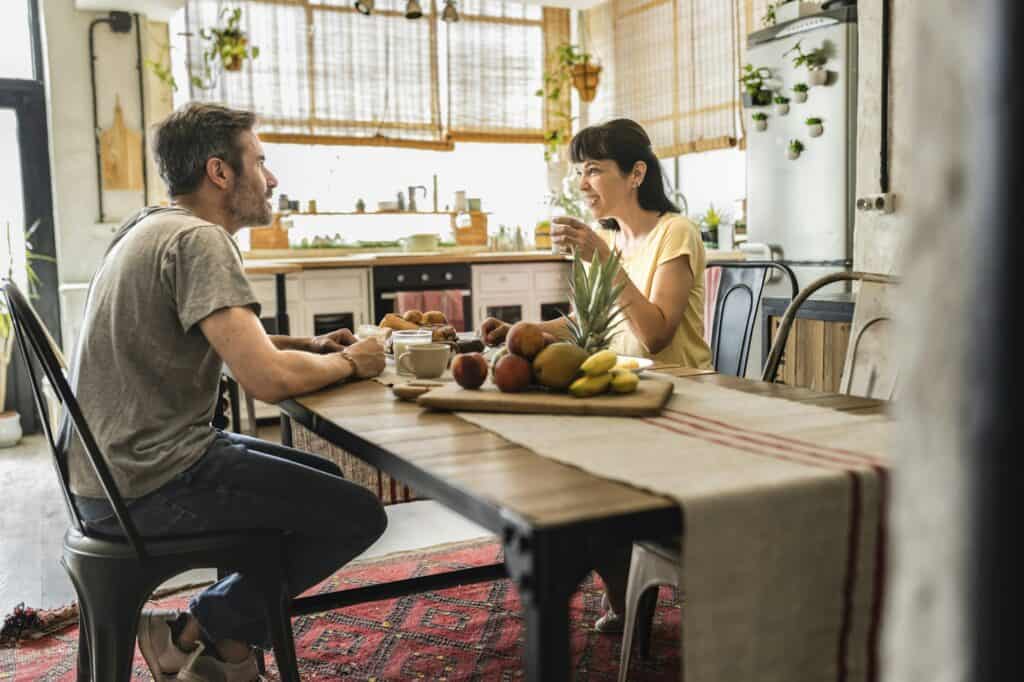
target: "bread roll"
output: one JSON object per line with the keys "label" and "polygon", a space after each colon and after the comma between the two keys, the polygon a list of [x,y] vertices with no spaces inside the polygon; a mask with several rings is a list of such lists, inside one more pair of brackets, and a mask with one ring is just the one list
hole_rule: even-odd
{"label": "bread roll", "polygon": [[430,311],[423,314],[421,324],[438,324],[447,325],[448,321],[445,315],[439,311]]}

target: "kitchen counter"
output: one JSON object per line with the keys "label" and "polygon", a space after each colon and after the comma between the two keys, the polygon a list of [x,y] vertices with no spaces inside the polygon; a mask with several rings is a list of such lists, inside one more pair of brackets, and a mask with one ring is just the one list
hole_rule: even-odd
{"label": "kitchen counter", "polygon": [[[390,252],[358,252],[353,250],[327,249],[277,250],[253,251],[244,253],[245,269],[248,274],[272,274],[279,271],[288,272],[335,268],[359,268],[383,266],[446,264],[452,263],[487,264],[534,262],[569,262],[571,257],[553,254],[549,251],[497,252],[460,249],[418,253]],[[708,250],[707,260],[742,260],[745,256],[739,251],[718,251]]]}

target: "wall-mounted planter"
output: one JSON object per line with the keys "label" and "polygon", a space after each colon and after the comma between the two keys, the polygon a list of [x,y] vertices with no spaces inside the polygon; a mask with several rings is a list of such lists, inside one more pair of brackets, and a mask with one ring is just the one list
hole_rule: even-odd
{"label": "wall-mounted planter", "polygon": [[755,96],[748,92],[744,92],[743,97],[743,104],[744,108],[750,108],[766,106],[770,105],[772,103],[773,93],[768,90],[760,90]]}
{"label": "wall-mounted planter", "polygon": [[806,122],[808,128],[808,132],[811,137],[816,138],[822,136],[824,129],[822,120],[819,118],[809,118]]}
{"label": "wall-mounted planter", "polygon": [[808,85],[803,83],[793,86],[793,100],[798,103],[805,103],[808,99]]}
{"label": "wall-mounted planter", "polygon": [[760,113],[758,114],[754,114],[752,118],[753,125],[755,130],[763,132],[767,130],[768,124],[767,115]]}
{"label": "wall-mounted planter", "polygon": [[776,113],[783,116],[789,114],[790,106],[789,99],[784,97],[776,97],[774,101],[775,105],[775,109]]}
{"label": "wall-mounted planter", "polygon": [[791,141],[787,149],[787,158],[790,160],[797,160],[801,155],[804,150],[804,145],[798,140],[791,140]]}
{"label": "wall-mounted planter", "polygon": [[807,79],[810,86],[818,87],[827,85],[829,78],[829,71],[823,68],[818,68],[809,70]]}

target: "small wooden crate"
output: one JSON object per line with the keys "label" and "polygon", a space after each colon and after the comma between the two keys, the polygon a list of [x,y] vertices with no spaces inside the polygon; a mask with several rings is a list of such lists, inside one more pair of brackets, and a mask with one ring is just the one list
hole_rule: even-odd
{"label": "small wooden crate", "polygon": [[487,246],[487,214],[482,212],[470,212],[471,222],[471,226],[463,228],[456,227],[456,214],[451,214],[451,225],[456,237],[456,244],[460,246]]}
{"label": "small wooden crate", "polygon": [[250,231],[250,250],[269,249],[289,249],[289,243],[287,229],[283,226],[282,214],[275,214],[272,224],[268,227],[253,227]]}

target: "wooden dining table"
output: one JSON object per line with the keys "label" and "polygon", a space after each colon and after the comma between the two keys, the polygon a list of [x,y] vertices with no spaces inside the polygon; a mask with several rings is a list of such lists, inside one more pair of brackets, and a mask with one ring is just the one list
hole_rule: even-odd
{"label": "wooden dining table", "polygon": [[[677,501],[549,459],[450,413],[429,411],[413,403],[397,400],[388,388],[372,380],[335,386],[280,403],[285,425],[293,423],[415,490],[494,533],[504,548],[504,563],[295,599],[292,610],[296,615],[319,612],[354,604],[506,577],[511,578],[520,593],[525,627],[524,662],[526,680],[567,680],[570,667],[569,598],[595,563],[595,557],[633,542],[678,537],[683,533],[681,511]],[[655,370],[691,381],[858,414],[878,414],[887,410],[884,402],[716,374],[712,372],[667,366]]]}

